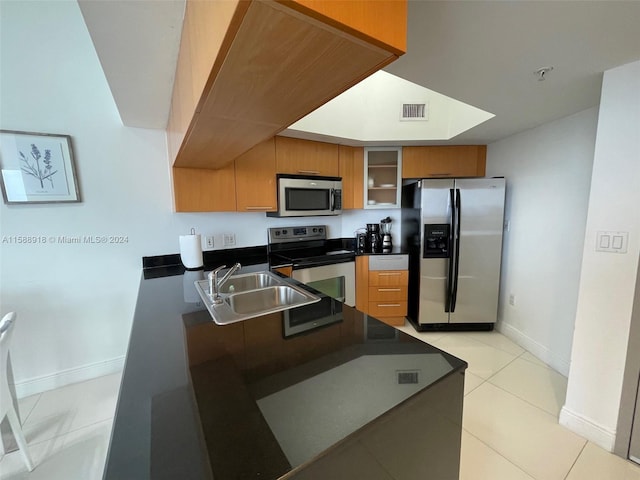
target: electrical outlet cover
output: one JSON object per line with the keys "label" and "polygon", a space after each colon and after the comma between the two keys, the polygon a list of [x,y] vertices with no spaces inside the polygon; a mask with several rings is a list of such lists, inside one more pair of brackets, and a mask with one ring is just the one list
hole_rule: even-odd
{"label": "electrical outlet cover", "polygon": [[233,233],[225,233],[224,236],[223,242],[224,246],[232,246],[236,244],[235,234]]}

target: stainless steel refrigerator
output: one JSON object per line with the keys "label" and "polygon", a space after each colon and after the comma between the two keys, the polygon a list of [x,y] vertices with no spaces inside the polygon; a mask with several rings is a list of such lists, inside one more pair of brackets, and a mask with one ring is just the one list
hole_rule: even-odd
{"label": "stainless steel refrigerator", "polygon": [[405,181],[402,192],[402,241],[410,256],[409,269],[409,293],[408,318],[417,330],[491,330],[496,322],[499,290],[504,216],[505,178],[483,178],[479,179],[429,179]]}

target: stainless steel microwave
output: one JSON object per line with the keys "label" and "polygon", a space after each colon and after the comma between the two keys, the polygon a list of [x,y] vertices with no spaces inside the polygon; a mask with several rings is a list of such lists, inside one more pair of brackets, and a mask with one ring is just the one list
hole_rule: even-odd
{"label": "stainless steel microwave", "polygon": [[266,216],[281,217],[293,217],[338,215],[342,213],[342,179],[337,177],[307,176],[278,174],[277,178],[278,198],[278,212],[268,212]]}

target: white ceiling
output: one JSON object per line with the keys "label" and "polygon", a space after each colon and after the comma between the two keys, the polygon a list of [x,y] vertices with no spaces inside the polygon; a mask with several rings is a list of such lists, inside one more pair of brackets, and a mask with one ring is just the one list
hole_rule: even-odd
{"label": "white ceiling", "polygon": [[133,0],[77,0],[123,122],[126,126],[162,129],[166,128],[180,41],[185,4],[184,0],[141,1]]}
{"label": "white ceiling", "polygon": [[[488,143],[598,104],[603,71],[640,59],[640,1],[493,1],[432,1],[410,0],[408,10],[408,52],[384,70],[412,82],[494,114],[493,118],[447,141],[401,142],[451,144]],[[78,0],[124,123],[129,126],[163,128],[166,123],[177,56],[184,5],[184,0],[146,1],[122,0]],[[545,66],[554,66],[545,81],[539,81],[534,71]]]}

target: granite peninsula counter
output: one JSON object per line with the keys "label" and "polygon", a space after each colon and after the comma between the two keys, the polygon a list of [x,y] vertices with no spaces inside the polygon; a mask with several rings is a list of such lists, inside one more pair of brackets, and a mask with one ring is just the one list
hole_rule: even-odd
{"label": "granite peninsula counter", "polygon": [[[104,477],[109,480],[179,479],[183,480],[276,479],[384,479],[395,480],[424,479],[453,480],[458,478],[465,362],[420,341],[325,295],[318,303],[225,326],[215,325],[194,288],[194,281],[205,277],[203,272],[184,271],[182,267],[169,267],[141,280]],[[268,269],[266,264],[243,268],[243,272]]]}

